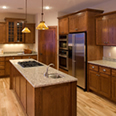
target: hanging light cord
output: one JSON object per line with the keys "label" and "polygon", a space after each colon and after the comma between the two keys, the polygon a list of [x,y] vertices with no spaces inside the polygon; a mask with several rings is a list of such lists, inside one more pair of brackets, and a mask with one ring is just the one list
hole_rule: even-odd
{"label": "hanging light cord", "polygon": [[43,20],[43,14],[44,16],[43,9],[43,0],[42,1],[42,14],[41,12],[42,18],[42,22]]}
{"label": "hanging light cord", "polygon": [[26,18],[25,25],[27,25],[27,0],[25,0],[25,14],[26,12],[25,16]]}

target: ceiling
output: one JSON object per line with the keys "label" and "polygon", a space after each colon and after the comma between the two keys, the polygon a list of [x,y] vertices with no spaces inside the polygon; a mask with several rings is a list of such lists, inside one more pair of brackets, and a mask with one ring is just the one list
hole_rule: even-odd
{"label": "ceiling", "polygon": [[[107,1],[111,1],[109,0],[44,0],[44,6],[49,6],[52,8],[48,11],[52,11],[61,12],[68,13],[75,12],[75,11],[91,7],[102,3]],[[9,13],[7,12],[14,13],[23,13],[25,12],[24,8],[25,4],[25,0],[0,0],[0,12],[5,12]],[[41,12],[41,0],[27,0],[28,4],[28,14],[36,14],[40,12]],[[3,7],[4,5],[8,7],[8,9],[2,9],[2,5]],[[17,8],[23,8],[22,10]],[[44,11],[45,13],[45,10]]]}

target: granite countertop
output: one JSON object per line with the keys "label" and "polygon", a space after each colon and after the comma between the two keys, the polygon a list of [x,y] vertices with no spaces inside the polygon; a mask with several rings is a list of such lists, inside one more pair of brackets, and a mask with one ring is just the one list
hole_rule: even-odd
{"label": "granite countertop", "polygon": [[103,66],[116,69],[116,62],[112,61],[102,60],[96,60],[94,61],[88,61],[88,63],[90,63]]}
{"label": "granite countertop", "polygon": [[19,60],[10,60],[10,61],[14,66],[24,77],[34,88],[43,87],[53,85],[65,83],[72,82],[76,82],[77,80],[77,79],[69,75],[55,69],[51,67],[49,67],[49,72],[48,70],[49,75],[51,73],[58,73],[62,75],[64,77],[56,79],[50,78],[45,77],[44,74],[46,71],[47,65],[43,64],[45,66],[31,67],[27,68],[23,68],[17,63],[20,61],[31,61],[29,60],[33,61],[37,61],[36,60],[30,59],[21,59]]}
{"label": "granite countertop", "polygon": [[10,53],[0,54],[0,57],[4,57],[17,56],[28,56],[33,55],[37,55],[37,53],[35,52],[30,54],[18,53]]}

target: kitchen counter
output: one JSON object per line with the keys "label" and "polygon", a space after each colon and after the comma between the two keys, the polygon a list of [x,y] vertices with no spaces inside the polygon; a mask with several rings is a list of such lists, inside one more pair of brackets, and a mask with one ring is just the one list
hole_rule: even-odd
{"label": "kitchen counter", "polygon": [[112,61],[102,60],[96,60],[94,61],[88,61],[88,63],[99,65],[107,67],[116,69],[116,62]]}
{"label": "kitchen counter", "polygon": [[10,79],[10,89],[13,89],[20,101],[23,109],[28,116],[63,116],[76,116],[77,110],[77,101],[76,103],[77,97],[77,79],[73,77],[59,71],[51,67],[49,67],[49,72],[47,73],[58,73],[62,75],[64,77],[55,79],[45,77],[44,74],[46,71],[47,65],[43,64],[43,66],[31,67],[27,68],[23,68],[17,63],[20,61],[36,61],[32,59],[21,59],[19,60],[10,60],[11,65],[10,70],[11,68]]}
{"label": "kitchen counter", "polygon": [[28,56],[33,55],[37,55],[37,53],[33,52],[35,53],[29,54],[28,54],[20,53],[22,54],[18,53],[12,53],[0,54],[0,57],[4,57],[17,56]]}
{"label": "kitchen counter", "polygon": [[43,64],[44,66],[33,67],[25,68],[21,67],[18,63],[20,61],[29,61],[34,59],[21,59],[19,60],[10,60],[10,61],[13,65],[22,75],[34,88],[43,87],[53,85],[65,83],[72,82],[76,82],[77,80],[77,79],[71,76],[57,70],[51,67],[49,67],[49,69],[48,73],[58,73],[62,75],[63,76],[62,78],[54,79],[45,77],[44,74],[46,71],[47,65]]}

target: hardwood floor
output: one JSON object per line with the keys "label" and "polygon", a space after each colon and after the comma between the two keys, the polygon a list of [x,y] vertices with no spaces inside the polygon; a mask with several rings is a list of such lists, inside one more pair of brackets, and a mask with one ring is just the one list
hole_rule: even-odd
{"label": "hardwood floor", "polygon": [[[77,89],[77,116],[116,116],[116,104],[114,104],[111,102],[94,94],[89,92],[85,92],[82,90],[78,88]],[[0,116],[26,116],[26,115],[23,111],[23,109],[22,109],[20,104],[15,96],[15,92],[14,94],[13,90],[9,90],[9,80],[11,79],[7,78],[0,78]]]}

